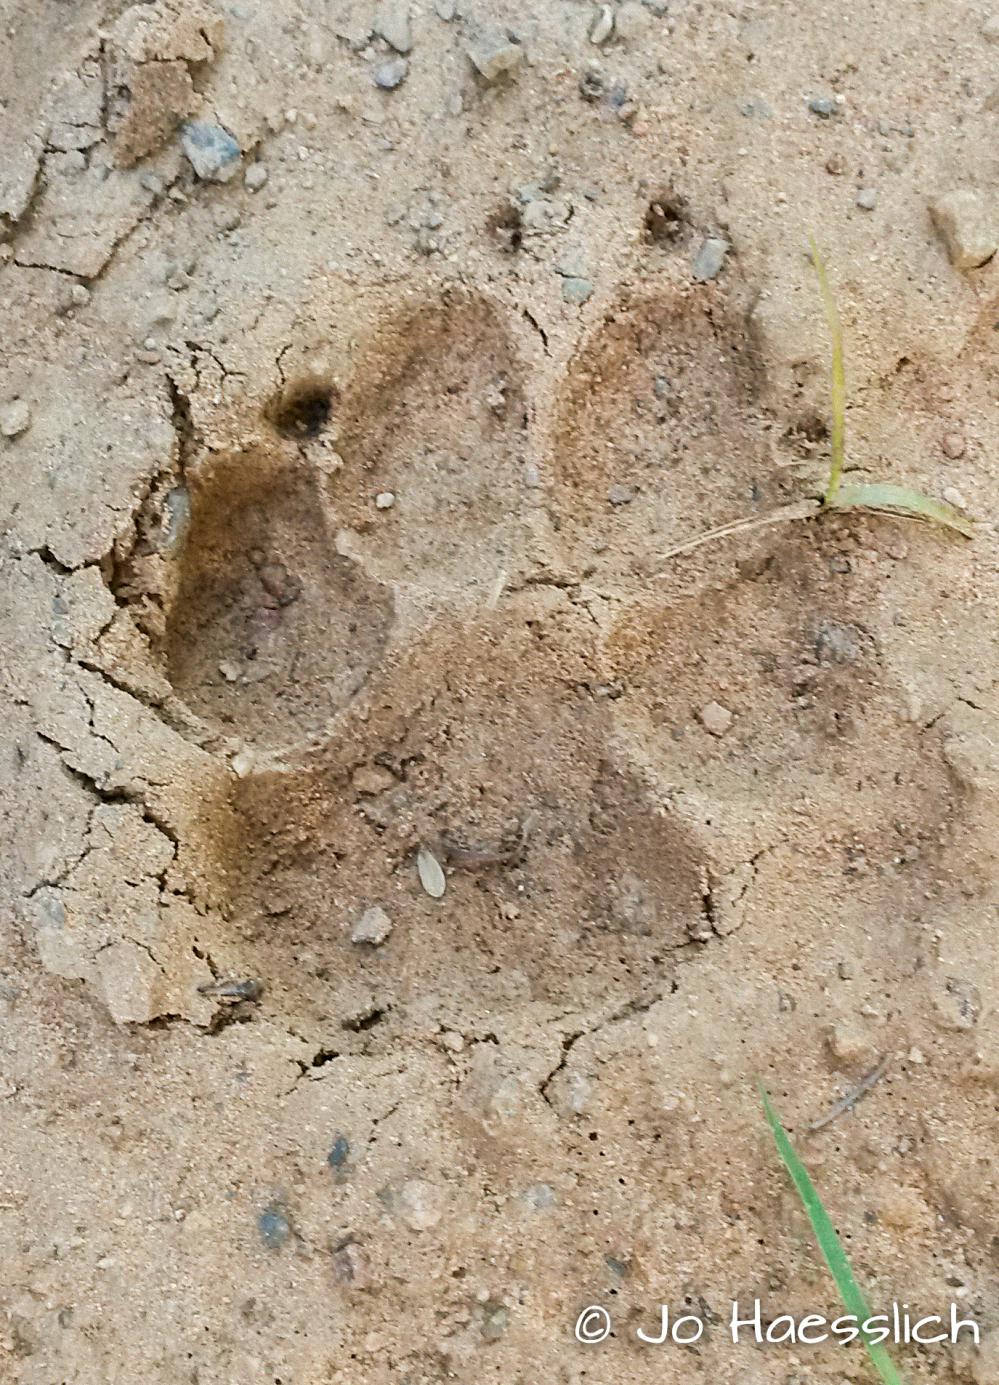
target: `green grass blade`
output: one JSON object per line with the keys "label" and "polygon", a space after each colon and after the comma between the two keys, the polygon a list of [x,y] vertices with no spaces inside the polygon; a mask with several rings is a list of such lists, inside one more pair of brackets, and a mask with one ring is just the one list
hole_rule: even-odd
{"label": "green grass blade", "polygon": [[810,234],[809,242],[832,345],[831,374],[831,467],[824,498],[824,504],[832,504],[839,490],[844,461],[845,445],[845,381],[843,337],[838,313],[824,264],[814,236]]}
{"label": "green grass blade", "polygon": [[[759,1089],[766,1118],[774,1138],[780,1158],[791,1178],[806,1213],[824,1259],[832,1275],[847,1313],[855,1315],[860,1323],[872,1315],[855,1277],[849,1261],[820,1197],[772,1105],[765,1089],[761,1085]],[[884,1385],[905,1385],[883,1345],[874,1343],[864,1337],[866,1350]]]}
{"label": "green grass blade", "polygon": [[967,538],[973,538],[974,532],[972,520],[954,507],[910,488],[889,484],[876,483],[840,486],[832,500],[826,497],[826,505],[834,509],[861,508],[897,512],[954,529]]}

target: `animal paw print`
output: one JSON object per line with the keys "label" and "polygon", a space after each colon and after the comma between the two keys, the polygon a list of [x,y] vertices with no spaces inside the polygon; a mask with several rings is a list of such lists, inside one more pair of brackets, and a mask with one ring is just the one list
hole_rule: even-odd
{"label": "animal paw print", "polygon": [[[843,869],[889,869],[903,844],[935,842],[951,809],[949,782],[937,748],[898,712],[900,698],[875,632],[890,575],[868,563],[858,522],[753,533],[657,572],[659,553],[775,490],[770,420],[757,399],[755,362],[739,319],[710,289],[663,286],[618,298],[580,344],[564,377],[524,370],[514,319],[486,297],[451,291],[380,320],[343,379],[291,381],[275,396],[254,443],[189,467],[190,526],[179,550],[158,648],[163,670],[210,745],[233,759],[232,829],[215,865],[228,882],[229,910],[211,947],[233,973],[264,977],[271,1004],[317,1037],[317,1053],[358,1051],[437,1029],[486,1036],[515,1028],[524,1012],[571,1029],[573,1016],[619,1015],[669,993],[678,960],[716,934],[731,934],[750,908],[754,863],[767,851],[804,852],[819,839]],[[413,861],[422,844],[448,871],[443,899],[422,891]],[[353,940],[353,924],[374,904],[389,916],[377,942]],[[528,458],[548,458],[540,489]]]}

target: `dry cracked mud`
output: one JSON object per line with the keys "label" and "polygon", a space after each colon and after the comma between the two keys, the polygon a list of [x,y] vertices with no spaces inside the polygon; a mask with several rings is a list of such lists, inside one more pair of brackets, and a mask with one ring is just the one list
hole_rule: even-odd
{"label": "dry cracked mud", "polygon": [[[14,0],[0,57],[0,649],[6,731],[0,743],[0,1383],[213,1385],[662,1380],[777,1385],[868,1379],[859,1350],[731,1345],[725,1331],[729,1300],[763,1298],[771,1312],[829,1312],[836,1301],[761,1119],[756,1080],[773,1092],[875,1303],[957,1304],[982,1324],[983,1344],[901,1349],[907,1380],[992,1383],[999,1354],[999,1188],[994,1164],[999,1076],[996,455],[998,268],[992,250],[996,19],[979,6],[700,4],[392,0],[225,6],[194,0],[47,7]],[[972,543],[894,517],[856,514],[757,528],[667,560],[687,537],[805,496],[828,468],[828,342],[805,244],[812,227],[825,250],[848,340],[850,473],[915,484],[977,516]],[[662,1302],[710,1323],[696,1348],[643,1345]],[[966,260],[941,238],[929,204],[956,189],[967,195]],[[572,1327],[588,1303],[612,1312],[614,1337],[586,1347]]]}

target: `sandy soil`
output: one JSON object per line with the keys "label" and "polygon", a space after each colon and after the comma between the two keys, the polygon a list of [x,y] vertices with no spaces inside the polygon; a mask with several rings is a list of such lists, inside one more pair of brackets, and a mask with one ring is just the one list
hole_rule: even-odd
{"label": "sandy soil", "polygon": [[[988,1331],[982,1348],[904,1348],[908,1380],[993,1384],[999,1376],[999,1078],[996,452],[999,445],[999,212],[994,204],[999,20],[980,4],[585,3],[581,0],[303,0],[291,4],[6,0],[0,60],[0,640],[5,730],[0,758],[0,1380],[18,1385],[675,1381],[778,1385],[873,1380],[859,1349],[731,1346],[723,1330],[730,1299],[762,1297],[769,1312],[831,1311],[836,1301],[762,1120],[753,1079],[766,1081],[829,1202],[872,1301],[961,1306]],[[665,552],[706,528],[808,496],[828,468],[828,339],[805,241],[813,228],[825,252],[847,334],[851,475],[915,484],[978,517],[972,543],[895,518],[858,514],[764,527],[666,561]],[[715,1324],[696,1348],[653,1348],[635,1339],[663,1302]],[[588,1303],[611,1310],[616,1334],[600,1347],[576,1343],[572,1323]],[[880,1076],[851,1112],[809,1130],[875,1068]]]}

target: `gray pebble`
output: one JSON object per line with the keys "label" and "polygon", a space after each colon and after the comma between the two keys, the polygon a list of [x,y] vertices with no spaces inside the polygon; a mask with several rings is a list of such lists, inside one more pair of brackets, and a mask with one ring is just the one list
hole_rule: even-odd
{"label": "gray pebble", "polygon": [[467,55],[474,66],[486,81],[493,82],[505,73],[512,72],[523,60],[523,50],[521,46],[514,43],[501,31],[489,28],[479,33],[466,49]]}
{"label": "gray pebble", "polygon": [[339,1170],[346,1164],[350,1151],[349,1141],[343,1134],[337,1134],[327,1159],[328,1164],[331,1168]]}
{"label": "gray pebble", "polygon": [[562,286],[562,297],[566,303],[576,306],[580,306],[587,302],[593,292],[593,283],[587,279],[571,276],[563,279]]}
{"label": "gray pebble", "polygon": [[357,944],[364,944],[376,947],[384,943],[391,934],[393,925],[386,911],[380,905],[374,905],[365,909],[353,928],[351,934],[351,941]]}
{"label": "gray pebble", "polygon": [[876,204],[877,198],[877,190],[873,188],[863,188],[858,191],[856,198],[856,207],[866,210],[873,210]]}
{"label": "gray pebble", "polygon": [[482,1336],[487,1341],[497,1341],[504,1335],[509,1324],[509,1312],[502,1304],[487,1302],[483,1307],[483,1319],[481,1327]]}
{"label": "gray pebble", "polygon": [[30,407],[26,401],[18,398],[12,400],[0,407],[0,434],[7,438],[13,438],[18,436],[29,428],[31,421]]}
{"label": "gray pebble", "polygon": [[373,77],[374,85],[383,90],[392,90],[396,88],[404,81],[408,74],[409,66],[407,59],[399,57],[378,65],[374,70]]}
{"label": "gray pebble", "polygon": [[188,121],[181,128],[181,146],[197,177],[203,181],[228,182],[236,173],[241,153],[239,145],[233,136],[219,123],[201,121]]}
{"label": "gray pebble", "polygon": [[842,664],[853,663],[859,660],[863,651],[861,631],[856,626],[825,619],[819,623],[814,635],[814,646],[816,657],[821,664]]}
{"label": "gray pebble", "polygon": [[807,101],[809,111],[822,119],[827,119],[836,114],[837,104],[833,98],[826,96],[814,96]]}
{"label": "gray pebble", "polygon": [[450,22],[455,18],[457,11],[455,0],[435,0],[434,7],[436,13],[441,20],[445,22]]}
{"label": "gray pebble", "polygon": [[616,484],[610,487],[608,493],[608,502],[614,506],[622,506],[630,504],[636,497],[637,492],[635,486]]}
{"label": "gray pebble", "polygon": [[702,243],[694,258],[692,272],[695,282],[707,282],[717,277],[721,269],[730,246],[728,242],[719,237],[706,237]]}
{"label": "gray pebble", "polygon": [[259,161],[249,165],[244,174],[244,184],[251,191],[258,191],[265,185],[268,179],[268,171],[265,165]]}
{"label": "gray pebble", "polygon": [[257,1220],[258,1229],[265,1244],[269,1249],[276,1250],[284,1246],[291,1236],[292,1227],[288,1218],[280,1206],[273,1204],[266,1208],[259,1216]]}
{"label": "gray pebble", "polygon": [[382,0],[376,13],[373,28],[375,33],[381,37],[400,54],[408,53],[412,47],[412,33],[408,0]]}

